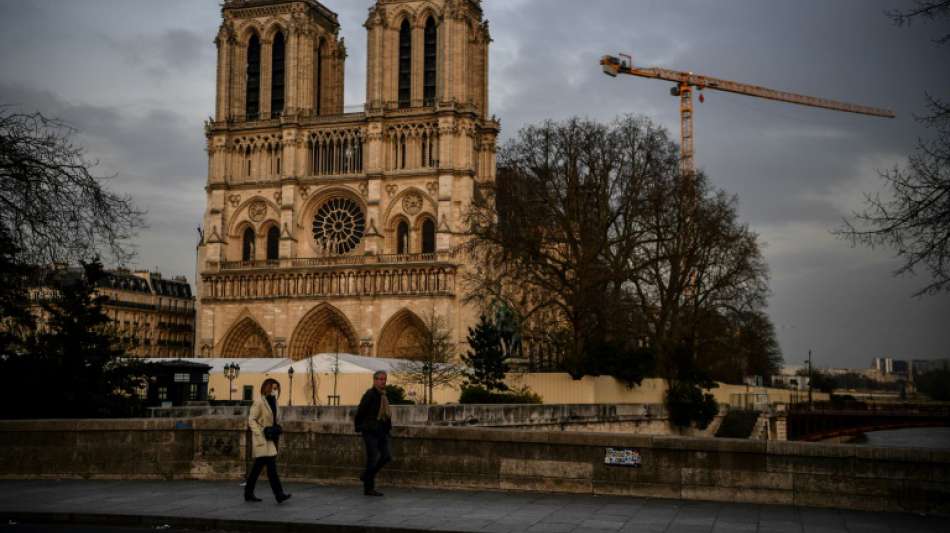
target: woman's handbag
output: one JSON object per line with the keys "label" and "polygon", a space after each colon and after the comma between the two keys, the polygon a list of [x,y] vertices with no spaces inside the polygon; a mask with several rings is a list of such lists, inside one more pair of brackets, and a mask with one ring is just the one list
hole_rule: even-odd
{"label": "woman's handbag", "polygon": [[274,425],[263,428],[263,433],[266,440],[271,441],[277,441],[282,433],[282,429],[280,425]]}

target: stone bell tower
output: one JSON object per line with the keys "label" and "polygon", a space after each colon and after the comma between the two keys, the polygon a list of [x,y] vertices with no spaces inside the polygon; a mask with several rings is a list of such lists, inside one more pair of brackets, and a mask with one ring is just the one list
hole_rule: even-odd
{"label": "stone bell tower", "polygon": [[346,54],[335,13],[316,0],[226,0],[222,7],[223,21],[218,35],[217,114],[206,126],[209,157],[206,212],[199,254],[198,354],[207,356],[300,358],[323,352],[337,351],[379,356],[410,356],[427,314],[441,316],[460,346],[478,314],[463,303],[461,276],[471,267],[457,249],[467,238],[464,220],[478,182],[494,181],[497,122],[488,117],[488,29],[478,0],[377,0],[367,17],[367,100],[361,112],[343,112],[343,70]]}

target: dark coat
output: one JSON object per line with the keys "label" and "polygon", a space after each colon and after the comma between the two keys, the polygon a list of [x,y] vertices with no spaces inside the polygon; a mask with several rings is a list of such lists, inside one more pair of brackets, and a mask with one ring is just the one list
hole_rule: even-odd
{"label": "dark coat", "polygon": [[378,418],[382,394],[374,387],[372,387],[364,393],[357,410],[355,417],[355,429],[357,433],[368,432],[386,434],[390,432],[392,425],[389,419],[381,421]]}

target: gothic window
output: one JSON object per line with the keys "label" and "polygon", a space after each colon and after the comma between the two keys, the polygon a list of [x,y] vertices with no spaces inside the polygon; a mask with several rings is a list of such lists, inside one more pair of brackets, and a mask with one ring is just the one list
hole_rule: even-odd
{"label": "gothic window", "polygon": [[436,136],[428,131],[422,134],[420,143],[421,151],[421,166],[425,168],[433,168],[437,166],[436,151],[437,153]]}
{"label": "gothic window", "polygon": [[421,149],[421,155],[420,159],[422,167],[429,167],[429,145],[428,143],[429,137],[427,133],[423,133],[421,139],[420,145]]}
{"label": "gothic window", "polygon": [[255,252],[255,235],[253,229],[247,228],[244,232],[243,236],[242,251],[242,261],[246,262],[254,260]]}
{"label": "gothic window", "polygon": [[331,254],[344,254],[354,250],[363,237],[365,229],[365,218],[362,209],[353,201],[347,198],[337,197],[329,200],[320,207],[314,216],[313,225],[313,236],[319,247]]}
{"label": "gothic window", "polygon": [[285,40],[282,32],[278,32],[274,38],[272,46],[272,67],[271,90],[271,117],[278,117],[283,112],[284,106],[285,70]]}
{"label": "gothic window", "polygon": [[435,253],[435,224],[433,220],[427,218],[422,225],[422,253]]}
{"label": "gothic window", "polygon": [[310,158],[309,169],[312,175],[349,175],[362,173],[363,167],[363,141],[359,132],[355,131],[340,132],[340,136],[324,137],[312,136],[309,142]]}
{"label": "gothic window", "polygon": [[409,253],[409,224],[405,221],[401,221],[397,227],[397,245],[396,254],[405,254]]}
{"label": "gothic window", "polygon": [[411,27],[408,20],[404,20],[401,27],[399,35],[399,58],[398,81],[398,103],[400,108],[410,107],[411,101],[411,76],[412,56],[411,33]]}
{"label": "gothic window", "polygon": [[247,146],[244,153],[245,157],[246,177],[250,178],[252,169],[252,161],[251,154],[252,156],[251,147]]}
{"label": "gothic window", "polygon": [[248,120],[255,120],[259,118],[260,106],[261,54],[261,46],[260,41],[257,35],[253,35],[250,40],[247,51],[246,80],[246,108],[245,112]]}
{"label": "gothic window", "polygon": [[272,226],[267,233],[267,260],[279,260],[279,230],[277,226]]}
{"label": "gothic window", "polygon": [[315,58],[314,71],[314,95],[315,99],[314,106],[314,110],[315,114],[320,115],[322,111],[322,84],[323,80],[322,63],[322,58],[324,51],[324,44],[323,39],[320,39],[314,54]]}
{"label": "gothic window", "polygon": [[400,136],[399,143],[399,168],[404,170],[407,166],[406,164],[407,148],[407,139],[405,134]]}
{"label": "gothic window", "polygon": [[424,105],[429,106],[434,106],[436,95],[437,63],[437,33],[435,21],[432,17],[429,17],[426,23],[424,34]]}

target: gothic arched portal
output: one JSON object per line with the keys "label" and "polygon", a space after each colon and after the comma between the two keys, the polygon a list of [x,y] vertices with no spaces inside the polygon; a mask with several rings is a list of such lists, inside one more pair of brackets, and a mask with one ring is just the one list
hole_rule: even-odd
{"label": "gothic arched portal", "polygon": [[319,305],[310,311],[297,325],[291,338],[287,355],[295,361],[321,353],[332,353],[336,352],[358,354],[358,345],[355,333],[348,319],[337,309],[331,305],[325,303]]}
{"label": "gothic arched portal", "polygon": [[426,331],[426,327],[423,321],[415,314],[407,309],[403,309],[390,318],[382,329],[377,346],[377,357],[412,358],[417,356],[419,351],[419,345],[423,338]]}
{"label": "gothic arched portal", "polygon": [[274,357],[273,349],[266,333],[252,317],[245,317],[233,325],[222,342],[221,357],[245,358],[254,357]]}

